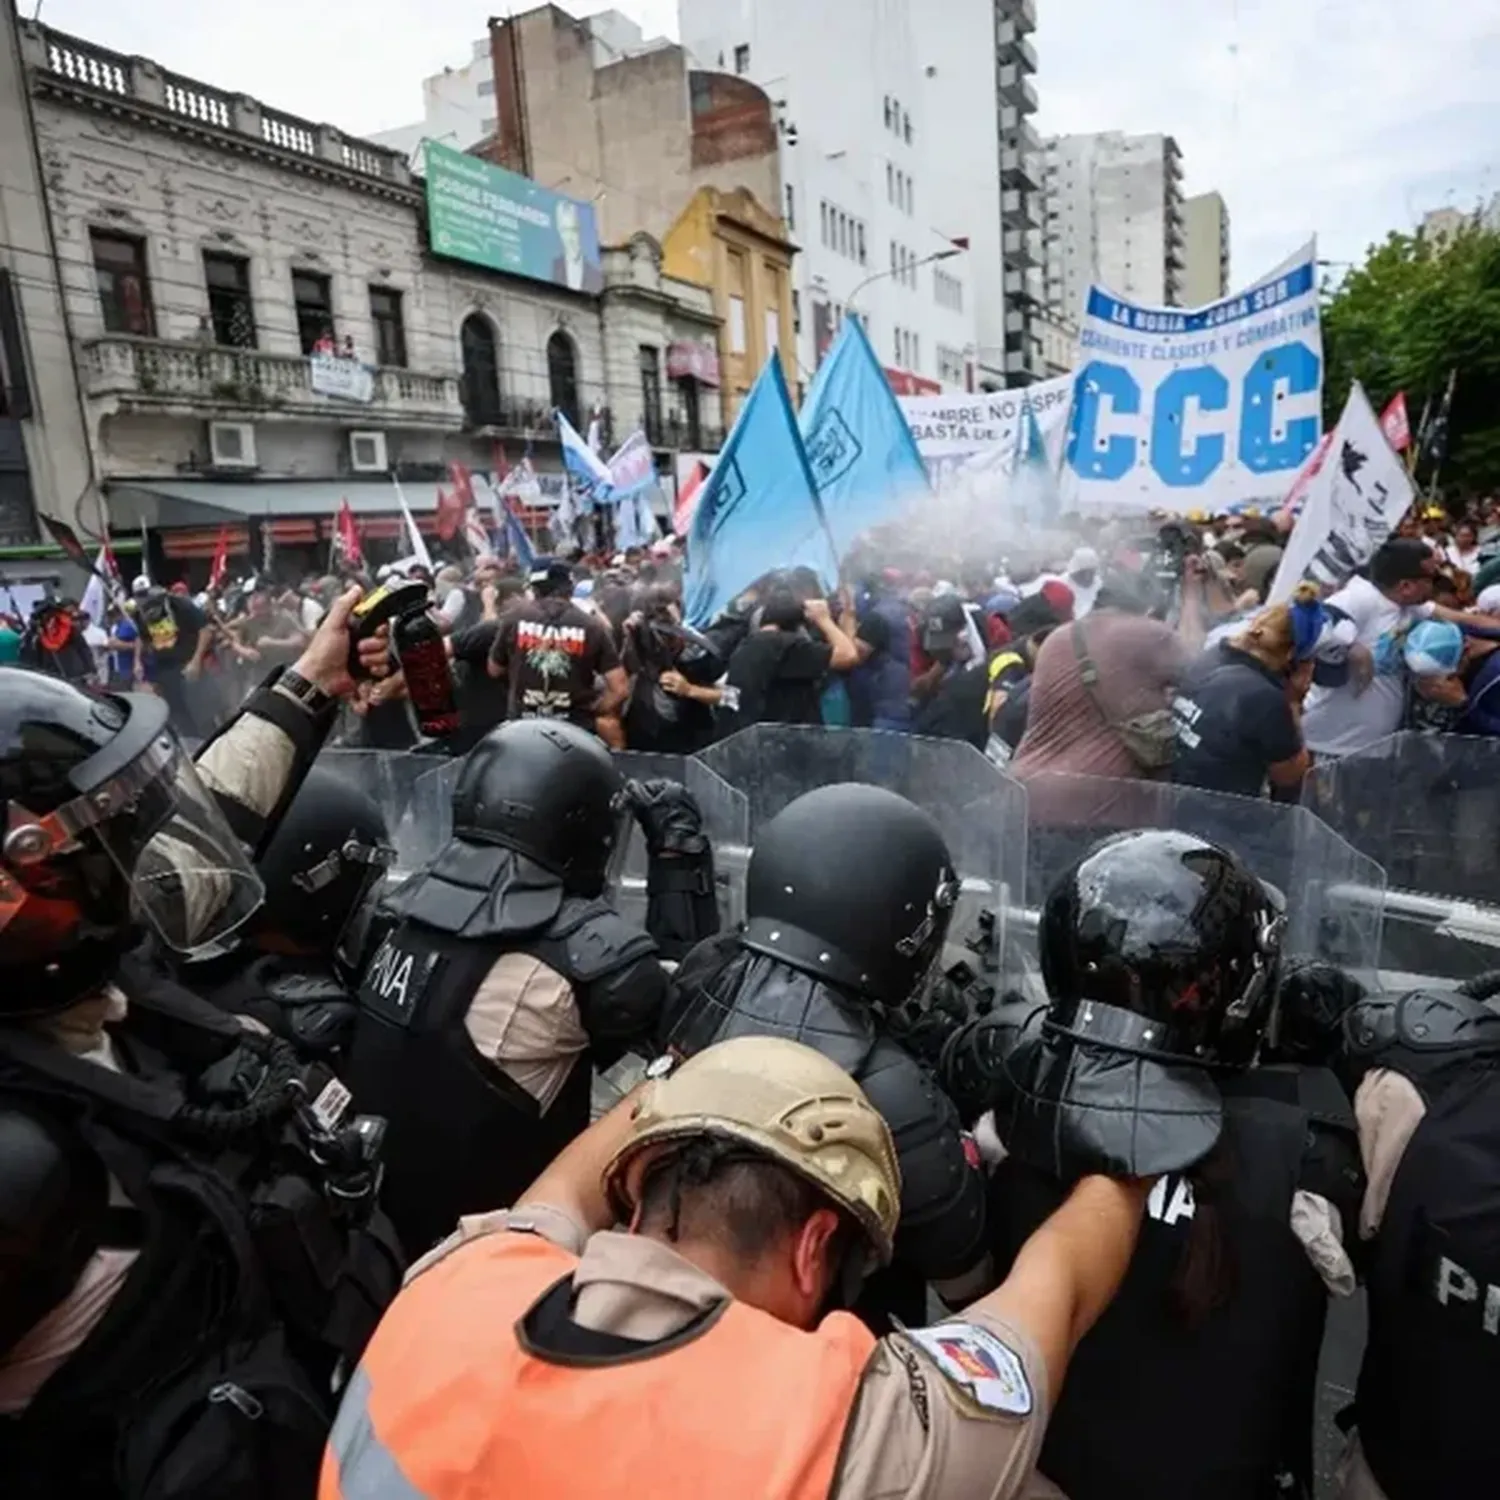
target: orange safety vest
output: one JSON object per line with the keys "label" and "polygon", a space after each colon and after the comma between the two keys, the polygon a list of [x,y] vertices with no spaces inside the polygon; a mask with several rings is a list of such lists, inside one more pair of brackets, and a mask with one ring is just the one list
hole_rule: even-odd
{"label": "orange safety vest", "polygon": [[602,1495],[640,1494],[663,1500],[825,1500],[833,1486],[845,1432],[875,1339],[856,1318],[836,1312],[808,1333],[734,1300],[684,1344],[620,1362],[553,1362],[523,1350],[516,1326],[542,1296],[576,1269],[577,1258],[537,1235],[502,1231],[462,1246],[415,1279],[388,1309],[345,1395],[324,1460],[318,1500],[595,1500]]}

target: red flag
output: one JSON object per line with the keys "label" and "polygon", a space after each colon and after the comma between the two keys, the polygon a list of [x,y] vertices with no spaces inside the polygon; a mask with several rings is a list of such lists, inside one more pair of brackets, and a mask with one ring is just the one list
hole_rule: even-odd
{"label": "red flag", "polygon": [[455,461],[448,464],[450,479],[457,496],[466,508],[474,503],[471,473],[465,465]]}
{"label": "red flag", "polygon": [[337,518],[336,545],[344,564],[351,567],[362,567],[363,561],[362,548],[351,505],[346,496],[342,502]]}
{"label": "red flag", "polygon": [[1406,400],[1404,391],[1396,394],[1384,410],[1379,419],[1382,430],[1393,448],[1398,454],[1403,453],[1410,447],[1412,438]]}
{"label": "red flag", "polygon": [[709,468],[700,460],[696,460],[685,482],[680,485],[674,507],[673,521],[674,531],[680,536],[687,536],[701,490],[709,475]]}
{"label": "red flag", "polygon": [[227,578],[228,564],[229,526],[225,523],[221,525],[211,565],[208,583],[209,591],[216,591],[222,588]]}
{"label": "red flag", "polygon": [[439,487],[437,494],[436,529],[439,540],[450,542],[463,526],[464,503],[458,494],[445,492]]}

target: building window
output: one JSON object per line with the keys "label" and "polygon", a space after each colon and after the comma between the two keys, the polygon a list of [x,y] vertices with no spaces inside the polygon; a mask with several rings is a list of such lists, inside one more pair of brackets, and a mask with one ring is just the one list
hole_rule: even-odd
{"label": "building window", "polygon": [[791,295],[793,326],[794,333],[800,334],[802,328],[800,291],[794,288]]}
{"label": "building window", "polygon": [[864,266],[868,265],[865,224],[861,221],[857,226],[857,258],[860,265]]}
{"label": "building window", "polygon": [[895,203],[895,170],[893,164],[887,161],[887,184],[888,202]]}
{"label": "building window", "polygon": [[729,346],[731,354],[743,355],[747,352],[746,343],[746,314],[744,297],[737,295],[731,295],[728,300],[729,310]]}
{"label": "building window", "polygon": [[940,270],[934,270],[934,289],[935,299],[939,305],[955,312],[963,312],[963,283],[957,278]]}
{"label": "building window", "polygon": [[493,78],[480,79],[476,87],[476,94],[480,97],[490,97],[494,95],[495,91],[495,86]]}
{"label": "building window", "polygon": [[826,200],[820,203],[820,217],[821,241],[825,247],[830,247],[830,207]]}
{"label": "building window", "polygon": [[304,355],[310,355],[320,349],[331,352],[334,339],[334,324],[331,303],[330,277],[318,273],[294,271],[292,275],[293,295],[301,349]]}
{"label": "building window", "polygon": [[902,132],[905,141],[908,145],[912,143],[913,139],[913,132],[910,118],[908,114],[903,111],[902,116]]}
{"label": "building window", "polygon": [[553,407],[562,413],[575,428],[581,427],[581,414],[578,389],[576,348],[571,338],[560,330],[551,335],[547,344],[547,358],[550,400]]}
{"label": "building window", "polygon": [[796,226],[795,194],[794,187],[788,183],[785,187],[785,212],[787,229],[795,232]]}
{"label": "building window", "polygon": [[741,43],[734,48],[734,69],[737,74],[742,76],[748,73],[750,69],[750,45]]}
{"label": "building window", "polygon": [[920,335],[912,332],[910,339],[910,366],[915,371],[920,365]]}
{"label": "building window", "polygon": [[257,345],[249,274],[249,261],[245,258],[218,252],[204,251],[203,260],[209,307],[209,317],[216,343],[223,346],[253,348]]}
{"label": "building window", "polygon": [[155,329],[143,240],[135,237],[102,231],[91,231],[90,235],[97,288],[105,327],[108,332],[154,337]]}
{"label": "building window", "polygon": [[499,425],[500,414],[498,352],[494,328],[485,317],[475,312],[466,318],[460,329],[462,366],[462,399],[468,425],[472,427]]}
{"label": "building window", "polygon": [[884,99],[884,123],[887,130],[892,129],[893,107],[893,101],[888,94]]}
{"label": "building window", "polygon": [[662,446],[664,442],[662,416],[662,385],[660,349],[652,345],[640,345],[638,351],[643,409],[643,423],[648,441],[655,446]]}
{"label": "building window", "polygon": [[371,287],[369,291],[371,315],[375,336],[376,363],[382,366],[404,367],[408,364],[402,312],[402,293],[398,290],[382,287]]}
{"label": "building window", "polygon": [[897,326],[894,333],[894,362],[898,368],[904,367],[904,331]]}

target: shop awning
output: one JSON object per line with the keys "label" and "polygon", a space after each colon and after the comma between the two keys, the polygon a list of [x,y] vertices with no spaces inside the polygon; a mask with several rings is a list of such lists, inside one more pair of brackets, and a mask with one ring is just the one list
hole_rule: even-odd
{"label": "shop awning", "polygon": [[[334,515],[346,497],[356,516],[398,514],[399,507],[394,486],[387,479],[301,482],[261,481],[222,482],[206,480],[112,481],[106,485],[111,528],[118,533],[134,530],[143,525],[149,528],[203,527],[261,517],[322,517]],[[435,510],[435,486],[428,481],[405,486],[407,502],[415,514]]]}

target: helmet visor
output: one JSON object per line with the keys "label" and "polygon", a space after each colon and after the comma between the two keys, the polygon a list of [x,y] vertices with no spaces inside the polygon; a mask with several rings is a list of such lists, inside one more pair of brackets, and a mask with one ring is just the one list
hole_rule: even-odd
{"label": "helmet visor", "polygon": [[133,913],[173,949],[184,953],[223,940],[247,920],[260,904],[265,892],[249,854],[231,830],[219,806],[173,734],[167,733],[172,753],[161,747],[159,773],[143,781],[130,804],[93,830],[100,844],[130,883]]}

